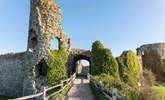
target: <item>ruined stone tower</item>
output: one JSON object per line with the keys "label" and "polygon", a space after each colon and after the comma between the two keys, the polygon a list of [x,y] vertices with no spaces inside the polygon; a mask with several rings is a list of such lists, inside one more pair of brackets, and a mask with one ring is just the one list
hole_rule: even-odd
{"label": "ruined stone tower", "polygon": [[[53,0],[31,0],[30,14],[29,31],[28,44],[27,53],[27,57],[25,58],[29,58],[31,59],[27,59],[25,63],[27,67],[25,71],[27,71],[24,73],[26,73],[23,86],[23,95],[27,95],[36,93],[42,90],[42,86],[46,85],[45,82],[46,84],[47,66],[47,62],[49,51],[50,51],[51,39],[54,38],[58,37],[62,30],[61,31],[60,20],[60,11],[59,7],[55,4],[54,4]],[[31,90],[30,88],[31,86]]]}
{"label": "ruined stone tower", "polygon": [[164,78],[165,74],[165,43],[156,43],[152,44],[149,44],[143,45],[137,49],[138,54],[141,55],[143,64],[143,67],[151,70],[154,72],[158,81],[165,81],[165,76]]}
{"label": "ruined stone tower", "polygon": [[[68,51],[70,48],[70,39],[68,39],[66,35],[65,35],[60,22],[61,20],[60,8],[55,4],[53,0],[31,0],[30,15],[29,29],[28,46],[27,51],[28,57],[26,58],[31,58],[30,60],[26,61],[26,65],[31,67],[27,68],[26,69],[27,78],[25,78],[24,82],[23,95],[33,94],[41,91],[42,90],[42,86],[46,85],[47,73],[47,64],[48,56],[50,51],[51,41],[53,38],[57,39],[59,43],[59,47],[61,46],[67,49]],[[30,89],[29,91],[29,87],[32,87],[31,91]],[[29,84],[33,85],[31,86],[27,85]]]}
{"label": "ruined stone tower", "polygon": [[62,31],[60,25],[60,10],[58,6],[54,4],[53,0],[31,0],[31,9],[30,13],[29,32],[28,49],[29,52],[35,52],[40,50],[41,51],[42,49],[42,53],[46,53],[50,50],[47,49],[50,49],[50,42],[53,37],[59,36],[59,35],[61,32]]}
{"label": "ruined stone tower", "polygon": [[69,51],[70,49],[70,40],[64,32],[61,25],[60,20],[61,19],[60,8],[52,1],[54,0],[30,0],[30,12],[29,31],[28,42],[27,51],[20,53],[14,53],[4,55],[0,55],[0,92],[1,90],[0,95],[6,96],[17,97],[34,94],[40,92],[45,84],[46,86],[47,75],[47,71],[48,67],[47,63],[48,57],[50,51],[51,41],[53,38],[57,39],[59,43],[59,47],[63,47]]}

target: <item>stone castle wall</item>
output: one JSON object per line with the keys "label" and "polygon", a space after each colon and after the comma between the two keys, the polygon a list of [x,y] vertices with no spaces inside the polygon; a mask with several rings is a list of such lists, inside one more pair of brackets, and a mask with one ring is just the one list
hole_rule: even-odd
{"label": "stone castle wall", "polygon": [[24,57],[25,53],[19,53],[15,54],[10,54],[4,55],[0,55],[0,95],[4,95],[5,97],[5,95],[13,97],[11,96],[22,96],[23,91],[23,87],[24,73],[24,69],[23,65],[24,61]]}
{"label": "stone castle wall", "polygon": [[148,44],[144,45],[137,49],[138,54],[141,55],[142,59],[143,65],[144,68],[151,69],[155,74],[158,81],[165,81],[165,76],[164,78],[165,74],[165,43],[156,43],[154,44]]}
{"label": "stone castle wall", "polygon": [[47,62],[51,44],[51,40],[54,38],[58,39],[59,43],[59,47],[63,47],[69,51],[71,45],[70,40],[65,33],[62,28],[61,23],[61,14],[59,6],[54,3],[54,0],[30,0],[30,14],[29,29],[29,33],[27,51],[23,53],[8,54],[4,55],[0,55],[0,95],[16,97],[20,96],[24,96],[34,94],[42,91],[43,88],[46,84],[47,75],[46,74],[48,66],[47,67]]}
{"label": "stone castle wall", "polygon": [[146,54],[144,53],[153,53],[159,57],[159,59],[165,59],[165,43],[156,43],[154,44],[148,44],[144,45],[137,49],[138,50],[140,50],[143,56],[144,55]]}
{"label": "stone castle wall", "polygon": [[[45,86],[47,77],[44,73],[43,70],[39,73],[40,69],[47,69],[47,66],[46,66],[50,49],[51,44],[51,40],[54,38],[58,39],[59,43],[59,47],[63,47],[68,50],[69,55],[68,64],[68,69],[69,75],[71,75],[73,71],[73,67],[76,60],[75,59],[78,55],[80,60],[86,58],[84,59],[90,60],[90,55],[91,57],[90,51],[83,50],[79,49],[71,49],[71,43],[65,32],[63,30],[61,24],[61,14],[59,6],[54,3],[54,0],[30,0],[31,2],[29,27],[29,31],[28,44],[27,51],[23,53],[0,55],[0,95],[11,96],[17,97],[20,96],[24,96],[34,94],[42,91],[43,86]],[[152,66],[153,70],[154,70],[160,67],[158,66],[163,66],[163,65],[165,61],[165,53],[164,55],[165,48],[165,44],[161,43],[163,44],[153,44],[141,46],[141,47],[137,49],[139,55],[142,55],[141,57],[139,56],[139,60],[143,59],[143,65],[148,67]],[[156,73],[160,72],[159,69]],[[45,75],[40,75],[40,74],[44,74]],[[161,74],[164,75],[165,77],[165,74]]]}

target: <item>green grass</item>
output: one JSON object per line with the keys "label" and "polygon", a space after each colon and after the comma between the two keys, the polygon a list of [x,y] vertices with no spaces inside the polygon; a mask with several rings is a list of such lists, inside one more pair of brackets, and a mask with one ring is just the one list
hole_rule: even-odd
{"label": "green grass", "polygon": [[154,86],[152,87],[153,91],[154,91],[160,95],[160,96],[164,96],[165,98],[165,86],[160,85],[158,86]]}

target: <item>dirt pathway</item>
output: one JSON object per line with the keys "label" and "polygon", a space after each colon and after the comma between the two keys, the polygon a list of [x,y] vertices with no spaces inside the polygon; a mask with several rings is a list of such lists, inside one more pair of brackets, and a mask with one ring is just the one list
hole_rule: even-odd
{"label": "dirt pathway", "polygon": [[92,93],[91,89],[89,85],[89,80],[87,79],[82,78],[79,78],[75,79],[73,87],[71,88],[67,95],[66,99],[64,100],[95,100]]}

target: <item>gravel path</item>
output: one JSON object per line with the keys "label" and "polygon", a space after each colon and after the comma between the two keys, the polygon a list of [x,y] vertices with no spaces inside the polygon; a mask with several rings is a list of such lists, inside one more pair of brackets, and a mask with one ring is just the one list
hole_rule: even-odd
{"label": "gravel path", "polygon": [[67,95],[66,99],[64,100],[95,100],[92,93],[91,89],[89,85],[89,80],[87,79],[82,78],[79,78],[75,79],[73,87],[71,88]]}

